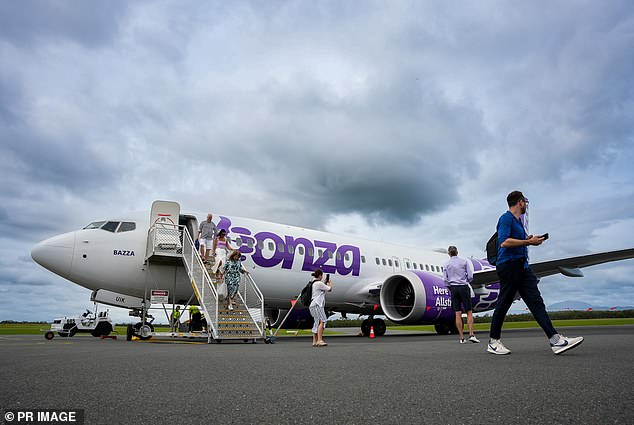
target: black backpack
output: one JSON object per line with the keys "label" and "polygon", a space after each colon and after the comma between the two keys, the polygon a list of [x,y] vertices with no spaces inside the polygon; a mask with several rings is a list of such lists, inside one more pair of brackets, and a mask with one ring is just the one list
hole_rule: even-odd
{"label": "black backpack", "polygon": [[486,245],[487,258],[488,264],[495,266],[496,264],[499,246],[498,243],[498,234],[496,230],[489,240]]}
{"label": "black backpack", "polygon": [[312,280],[307,283],[307,284],[302,290],[299,297],[300,302],[306,307],[309,307],[312,300],[312,289],[314,281]]}

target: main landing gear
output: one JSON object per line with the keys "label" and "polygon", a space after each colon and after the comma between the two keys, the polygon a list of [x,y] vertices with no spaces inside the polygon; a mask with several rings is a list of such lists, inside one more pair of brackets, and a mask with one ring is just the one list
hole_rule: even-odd
{"label": "main landing gear", "polygon": [[363,320],[361,324],[361,331],[364,336],[369,336],[371,327],[373,327],[375,336],[383,336],[386,331],[386,325],[384,320],[371,317],[370,318]]}
{"label": "main landing gear", "polygon": [[446,335],[450,334],[454,335],[459,334],[459,331],[454,321],[450,323],[438,323],[434,325],[437,334],[442,335]]}

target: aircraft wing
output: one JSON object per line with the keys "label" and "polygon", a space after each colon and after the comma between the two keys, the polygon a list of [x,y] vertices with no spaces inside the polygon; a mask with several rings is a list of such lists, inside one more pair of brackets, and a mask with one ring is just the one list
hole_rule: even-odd
{"label": "aircraft wing", "polygon": [[[634,248],[627,249],[573,257],[553,260],[535,263],[531,263],[531,267],[536,276],[540,277],[544,277],[560,273],[566,276],[573,277],[583,277],[583,273],[580,268],[616,261],[634,258]],[[472,282],[472,287],[480,287],[497,282],[499,279],[495,270],[487,270],[474,273],[474,278]]]}

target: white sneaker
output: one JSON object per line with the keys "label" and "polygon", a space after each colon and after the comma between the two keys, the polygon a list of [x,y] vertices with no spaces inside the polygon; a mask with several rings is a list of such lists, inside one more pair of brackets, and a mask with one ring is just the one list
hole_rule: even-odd
{"label": "white sneaker", "polygon": [[471,335],[468,340],[473,343],[480,343],[480,341],[474,336],[476,335]]}
{"label": "white sneaker", "polygon": [[554,354],[557,355],[576,347],[582,343],[584,339],[583,337],[573,337],[571,338],[560,335],[559,341],[555,344],[551,343],[551,348]]}
{"label": "white sneaker", "polygon": [[487,351],[490,353],[498,355],[504,355],[509,354],[512,352],[506,348],[501,342],[498,338],[497,340],[491,340],[489,341]]}
{"label": "white sneaker", "polygon": [[465,343],[465,339],[464,338],[460,338],[459,341],[460,344],[464,344]]}

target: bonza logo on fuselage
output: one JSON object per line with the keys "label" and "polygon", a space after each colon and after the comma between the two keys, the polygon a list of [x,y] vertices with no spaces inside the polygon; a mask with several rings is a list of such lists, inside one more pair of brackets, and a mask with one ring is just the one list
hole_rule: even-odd
{"label": "bonza logo on fuselage", "polygon": [[[245,255],[250,255],[256,265],[267,268],[275,267],[281,264],[281,269],[291,269],[293,264],[296,253],[302,254],[297,248],[303,246],[303,258],[302,271],[312,271],[316,268],[321,268],[324,273],[359,276],[361,259],[360,248],[350,245],[342,245],[338,246],[335,243],[317,240],[312,241],[303,237],[297,238],[288,235],[280,236],[274,233],[265,231],[259,232],[253,235],[249,229],[242,227],[231,227],[231,220],[222,215],[217,227],[240,236],[242,243],[238,250]],[[264,254],[264,246],[270,240],[274,246],[273,255],[267,258]],[[322,250],[321,255],[314,256],[318,250]]]}

